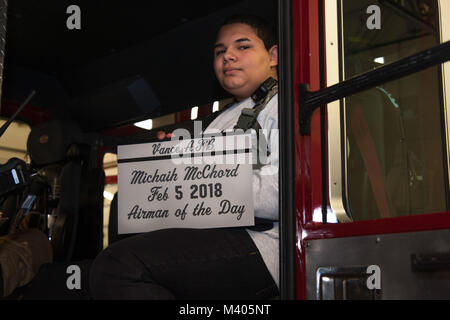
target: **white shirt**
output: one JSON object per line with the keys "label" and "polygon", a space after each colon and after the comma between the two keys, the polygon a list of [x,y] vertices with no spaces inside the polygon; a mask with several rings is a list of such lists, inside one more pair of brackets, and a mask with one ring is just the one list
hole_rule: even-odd
{"label": "white shirt", "polygon": [[[253,170],[253,192],[254,212],[256,217],[264,218],[279,221],[278,197],[279,193],[278,180],[279,157],[278,148],[279,141],[278,118],[278,95],[275,95],[267,104],[264,109],[260,112],[257,119],[265,133],[265,136],[270,154],[268,158],[267,164],[256,170]],[[247,229],[248,232],[258,249],[266,265],[278,287],[279,287],[279,241],[278,222],[275,222],[273,228],[267,231],[259,232]],[[251,108],[255,105],[251,98],[246,99],[233,105],[223,112],[206,128],[205,133],[212,132],[212,130],[232,130],[236,124],[243,108]]]}

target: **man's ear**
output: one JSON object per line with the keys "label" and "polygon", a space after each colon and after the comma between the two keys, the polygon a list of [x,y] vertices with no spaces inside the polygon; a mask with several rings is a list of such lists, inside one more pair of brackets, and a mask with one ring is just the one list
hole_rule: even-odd
{"label": "man's ear", "polygon": [[278,47],[276,44],[269,49],[269,53],[271,66],[277,66],[278,64]]}

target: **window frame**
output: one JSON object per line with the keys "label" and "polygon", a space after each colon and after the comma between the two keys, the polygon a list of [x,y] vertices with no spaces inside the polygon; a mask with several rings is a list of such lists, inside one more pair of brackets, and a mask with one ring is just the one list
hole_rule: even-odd
{"label": "window frame", "polygon": [[[347,149],[346,139],[347,135],[346,128],[346,108],[345,99],[333,102],[327,105],[328,146],[328,170],[329,184],[328,193],[331,209],[337,217],[338,222],[353,222],[348,206],[347,163],[346,159]],[[345,78],[344,71],[344,63],[343,30],[342,23],[343,19],[342,0],[336,1],[325,1],[324,11],[325,17],[325,40],[326,60],[325,58],[327,87],[331,86],[340,82]],[[444,155],[447,158],[445,162],[447,175],[445,183],[448,190],[450,182],[450,156],[449,152],[450,148],[450,112],[449,108],[450,98],[450,62],[441,65],[441,72],[443,109],[444,136],[446,149]],[[450,40],[450,2],[443,0],[438,0],[438,8],[440,35],[440,44]]]}
{"label": "window frame", "polygon": [[[450,63],[448,62],[443,64],[441,68],[442,76],[443,104],[445,117],[444,115],[445,130],[447,140],[446,143],[447,169],[447,189],[450,184],[450,156],[449,152],[450,148],[450,84]],[[450,2],[443,0],[438,0],[439,15],[440,33],[440,39],[441,43],[448,41],[450,41]]]}

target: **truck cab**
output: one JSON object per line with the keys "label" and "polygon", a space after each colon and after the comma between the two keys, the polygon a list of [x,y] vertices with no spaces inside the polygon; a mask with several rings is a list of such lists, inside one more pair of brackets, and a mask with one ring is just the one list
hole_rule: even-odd
{"label": "truck cab", "polygon": [[[222,3],[153,2],[145,4],[133,2],[118,6],[108,1],[82,1],[75,5],[58,1],[39,5],[18,1],[0,1],[2,80],[0,115],[4,122],[15,120],[0,138],[0,170],[22,170],[24,177],[20,184],[0,190],[0,236],[7,234],[11,222],[37,180],[41,183],[33,209],[40,214],[36,225],[47,234],[52,244],[55,262],[45,267],[30,284],[17,290],[9,299],[90,299],[88,281],[90,262],[111,243],[127,236],[117,233],[117,146],[169,140],[176,127],[193,131],[193,121],[202,119],[224,108],[231,98],[217,83],[212,68],[215,34],[224,18],[236,13],[253,13],[270,21],[278,28],[279,52],[279,97],[280,165],[279,169],[280,261],[280,299],[339,300],[441,299],[449,297],[450,276],[449,119],[450,67],[449,63],[450,5],[447,0],[333,0],[239,0]],[[82,289],[69,290],[66,285],[68,266],[81,266]]]}

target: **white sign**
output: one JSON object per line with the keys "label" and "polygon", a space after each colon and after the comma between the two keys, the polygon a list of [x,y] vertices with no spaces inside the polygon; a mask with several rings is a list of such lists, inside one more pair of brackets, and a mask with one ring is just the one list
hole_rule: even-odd
{"label": "white sign", "polygon": [[252,166],[253,160],[252,137],[249,133],[245,135],[234,135],[205,137],[193,139],[118,146],[118,234],[138,233],[170,228],[210,228],[244,226],[254,225],[253,193],[252,188]]}

